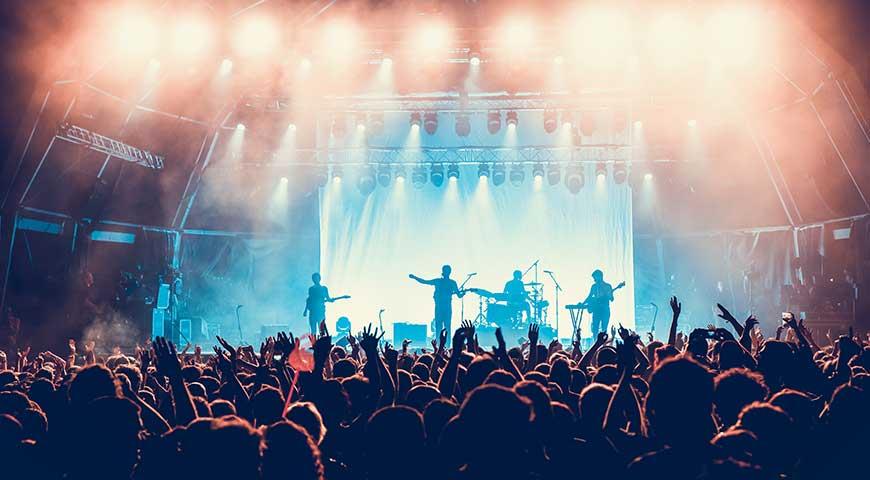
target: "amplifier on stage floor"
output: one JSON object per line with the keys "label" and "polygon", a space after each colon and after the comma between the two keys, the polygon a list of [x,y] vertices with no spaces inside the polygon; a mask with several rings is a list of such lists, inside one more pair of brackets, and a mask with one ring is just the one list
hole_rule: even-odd
{"label": "amplifier on stage floor", "polygon": [[427,326],[421,324],[399,323],[394,323],[393,342],[396,345],[400,346],[402,341],[406,339],[411,340],[415,348],[425,348],[427,339]]}

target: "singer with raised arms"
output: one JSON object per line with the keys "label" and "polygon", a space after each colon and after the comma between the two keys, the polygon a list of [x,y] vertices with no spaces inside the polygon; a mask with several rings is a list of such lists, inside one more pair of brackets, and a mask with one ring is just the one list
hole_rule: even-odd
{"label": "singer with raised arms", "polygon": [[453,269],[448,265],[443,265],[442,270],[441,277],[427,280],[412,274],[409,275],[410,278],[424,285],[430,285],[435,287],[433,297],[435,305],[434,316],[435,331],[433,332],[436,337],[443,328],[447,331],[447,340],[449,343],[452,332],[451,328],[452,312],[452,299],[454,295],[460,298],[464,296],[465,292],[459,289],[458,283],[449,277]]}

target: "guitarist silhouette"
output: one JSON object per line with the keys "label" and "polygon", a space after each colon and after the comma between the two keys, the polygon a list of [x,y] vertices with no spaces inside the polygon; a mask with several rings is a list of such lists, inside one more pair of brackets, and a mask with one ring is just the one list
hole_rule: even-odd
{"label": "guitarist silhouette", "polygon": [[312,335],[317,335],[320,323],[326,319],[326,303],[331,303],[338,300],[347,299],[351,297],[346,295],[335,297],[331,297],[327,287],[321,284],[321,277],[319,273],[314,273],[312,276],[313,285],[309,289],[303,316],[308,316],[310,329]]}
{"label": "guitarist silhouette", "polygon": [[608,283],[604,281],[604,273],[600,270],[596,269],[592,274],[594,282],[587,297],[582,304],[592,314],[592,335],[594,339],[601,332],[606,332],[607,330],[611,314],[610,309],[610,304],[614,299],[613,295],[615,291],[625,286],[625,282],[621,282],[615,289]]}

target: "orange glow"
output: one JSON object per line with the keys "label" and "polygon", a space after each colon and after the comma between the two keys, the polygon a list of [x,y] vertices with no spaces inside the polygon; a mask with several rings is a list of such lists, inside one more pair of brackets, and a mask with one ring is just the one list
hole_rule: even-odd
{"label": "orange glow", "polygon": [[684,15],[676,13],[664,13],[654,20],[650,29],[647,55],[651,56],[657,67],[672,68],[686,63],[686,59],[692,52],[691,46],[697,44],[697,39],[693,32],[693,28]]}
{"label": "orange glow", "polygon": [[732,7],[714,13],[709,19],[705,29],[710,37],[711,52],[716,60],[727,65],[744,65],[757,57],[758,52],[763,43],[761,37],[762,31],[761,22],[763,13],[757,9]]}
{"label": "orange glow", "polygon": [[610,65],[623,65],[631,50],[631,29],[627,18],[619,11],[606,8],[592,8],[582,10],[575,18],[574,22],[575,28],[571,29],[574,41],[569,40],[575,47],[577,57],[581,59],[586,63]]}
{"label": "orange glow", "polygon": [[214,33],[210,25],[203,20],[191,17],[179,20],[174,26],[171,34],[172,50],[182,55],[189,56],[202,53],[210,48],[213,44],[213,37]]}
{"label": "orange glow", "polygon": [[528,48],[533,44],[535,34],[534,29],[530,21],[526,18],[517,16],[509,19],[505,22],[502,28],[501,39],[509,48],[520,49]]}
{"label": "orange glow", "polygon": [[355,50],[356,46],[360,40],[360,33],[355,25],[347,21],[334,21],[325,27],[324,31],[323,46],[326,51],[333,59],[338,60],[351,55]]}
{"label": "orange glow", "polygon": [[125,12],[117,26],[117,44],[122,51],[127,54],[147,55],[155,52],[159,38],[158,30],[156,24],[151,17],[141,12]]}
{"label": "orange glow", "polygon": [[446,48],[450,39],[450,32],[448,26],[441,22],[432,22],[423,26],[420,31],[419,46],[428,51],[432,51]]}
{"label": "orange glow", "polygon": [[260,56],[272,53],[279,45],[281,35],[275,23],[266,17],[260,16],[246,18],[241,20],[236,29],[233,39],[233,43],[234,47],[239,54],[243,56]]}

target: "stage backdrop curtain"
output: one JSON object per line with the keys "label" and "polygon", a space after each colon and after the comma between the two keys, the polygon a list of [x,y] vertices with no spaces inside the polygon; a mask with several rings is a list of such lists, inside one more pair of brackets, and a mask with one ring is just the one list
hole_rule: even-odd
{"label": "stage backdrop curtain", "polygon": [[[409,182],[395,182],[364,197],[359,191],[352,175],[339,182],[332,181],[321,193],[321,272],[332,295],[351,294],[353,299],[327,307],[330,324],[341,314],[350,317],[355,330],[370,322],[377,326],[379,309],[384,309],[383,322],[390,337],[393,322],[429,324],[433,316],[432,287],[420,285],[407,277],[410,272],[425,278],[437,278],[443,264],[452,265],[455,280],[461,284],[469,273],[478,273],[466,285],[500,292],[514,269],[525,270],[537,260],[539,270],[532,269],[523,277],[526,282],[541,282],[550,307],[548,321],[555,327],[555,286],[544,270],[552,270],[564,290],[560,295],[560,337],[571,337],[571,321],[563,305],[584,299],[592,285],[591,272],[598,267],[613,286],[624,279],[629,286],[616,294],[611,324],[634,325],[632,221],[631,193],[627,185],[615,185],[610,178],[597,180],[589,169],[586,173],[587,185],[575,196],[561,184],[550,187],[544,179],[531,179],[531,170],[526,168],[526,180],[517,187],[508,182],[498,187],[479,179],[476,166],[462,166],[459,180],[446,180],[440,189],[429,183],[418,189]],[[478,313],[478,296],[469,293],[464,300],[464,318],[473,320]],[[455,300],[452,327],[459,327],[462,302]],[[584,335],[589,336],[589,314],[584,316]]]}

